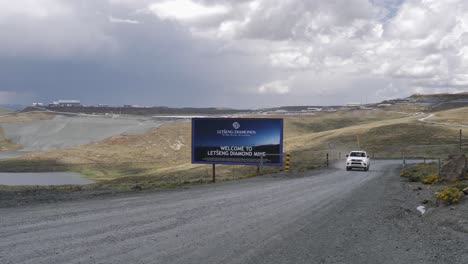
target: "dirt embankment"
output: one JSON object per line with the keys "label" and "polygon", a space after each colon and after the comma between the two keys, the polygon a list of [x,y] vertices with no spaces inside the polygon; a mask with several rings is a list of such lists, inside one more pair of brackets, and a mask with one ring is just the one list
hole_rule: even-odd
{"label": "dirt embankment", "polygon": [[26,151],[40,151],[70,147],[96,142],[115,135],[143,133],[152,128],[158,127],[164,121],[158,121],[148,118],[113,118],[109,117],[77,116],[73,117],[57,115],[58,116],[52,116],[46,113],[26,113],[13,118],[5,117],[4,122],[0,121],[1,125],[5,132],[5,136],[17,144],[23,146]]}
{"label": "dirt embankment", "polygon": [[0,124],[3,123],[13,123],[26,122],[33,121],[46,120],[50,120],[54,118],[56,114],[44,112],[29,112],[27,113],[14,113],[3,116],[0,117]]}
{"label": "dirt embankment", "polygon": [[18,150],[23,149],[23,146],[11,139],[11,137],[5,133],[3,126],[15,123],[21,123],[35,121],[45,120],[49,120],[53,119],[55,115],[50,113],[34,112],[29,113],[9,113],[0,117],[0,152],[9,152]]}

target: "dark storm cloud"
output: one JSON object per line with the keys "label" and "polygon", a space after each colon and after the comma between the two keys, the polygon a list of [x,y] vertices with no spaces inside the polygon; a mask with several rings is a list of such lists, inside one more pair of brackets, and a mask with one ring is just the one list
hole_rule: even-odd
{"label": "dark storm cloud", "polygon": [[[88,50],[85,44],[79,51],[72,50],[67,54],[44,51],[39,47],[35,54],[12,56],[6,54],[0,62],[0,76],[2,88],[22,93],[34,93],[38,101],[48,102],[60,98],[78,98],[87,103],[129,103],[146,105],[195,106],[211,105],[216,106],[233,106],[237,104],[230,100],[239,88],[244,87],[253,80],[264,78],[264,73],[255,73],[255,68],[259,67],[256,58],[218,52],[223,46],[211,41],[193,39],[189,31],[172,21],[163,21],[152,15],[141,14],[129,17],[140,24],[111,23],[104,17],[108,15],[96,15],[95,20],[100,20],[101,32],[111,40],[111,51],[101,47]],[[118,17],[133,13],[122,7],[110,10],[108,5],[93,3],[99,14],[107,11]],[[92,7],[85,5],[80,7],[86,10]],[[62,43],[67,47],[69,43]]]}
{"label": "dark storm cloud", "polygon": [[[362,94],[370,94],[368,100],[405,96],[415,92],[435,91],[445,84],[454,91],[466,90],[468,79],[466,75],[468,52],[463,36],[467,34],[466,8],[459,8],[456,2],[442,6],[437,1],[401,0],[298,1],[226,0],[87,0],[83,1],[61,0],[18,1],[2,2],[0,13],[0,101],[25,102],[39,101],[46,102],[58,99],[80,99],[85,103],[127,104],[182,106],[259,107],[275,105],[314,104],[335,104],[363,100]],[[197,16],[190,16],[190,10],[178,10],[186,12],[185,17],[163,13],[160,6],[175,1],[181,6],[191,4],[200,9]],[[451,12],[451,18],[442,15]],[[199,14],[210,11],[210,15]]]}

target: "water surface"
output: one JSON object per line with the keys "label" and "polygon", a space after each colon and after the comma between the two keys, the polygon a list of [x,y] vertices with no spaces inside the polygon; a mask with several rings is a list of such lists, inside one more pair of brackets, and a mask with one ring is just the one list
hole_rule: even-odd
{"label": "water surface", "polygon": [[26,151],[8,151],[4,152],[0,152],[0,160],[12,158],[18,157],[20,156],[29,153]]}
{"label": "water surface", "polygon": [[67,172],[51,172],[47,173],[0,173],[0,185],[16,186],[25,185],[39,185],[43,186],[52,185],[82,185],[94,183],[93,181],[83,178],[79,173]]}

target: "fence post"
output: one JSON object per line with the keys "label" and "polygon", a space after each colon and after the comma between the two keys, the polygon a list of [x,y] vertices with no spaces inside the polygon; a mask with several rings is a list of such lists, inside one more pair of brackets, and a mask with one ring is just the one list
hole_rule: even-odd
{"label": "fence post", "polygon": [[459,148],[461,154],[462,152],[462,129],[460,129],[459,144]]}
{"label": "fence post", "polygon": [[326,156],[326,165],[328,169],[329,166],[329,153],[327,153]]}
{"label": "fence post", "polygon": [[341,152],[339,152],[339,160],[341,160]]}
{"label": "fence post", "polygon": [[438,175],[440,178],[441,174],[441,159],[439,156],[438,161]]}
{"label": "fence post", "polygon": [[403,158],[403,168],[406,168],[406,159],[404,155]]}
{"label": "fence post", "polygon": [[290,166],[290,153],[288,153],[286,154],[285,167],[285,171],[288,172],[289,172]]}

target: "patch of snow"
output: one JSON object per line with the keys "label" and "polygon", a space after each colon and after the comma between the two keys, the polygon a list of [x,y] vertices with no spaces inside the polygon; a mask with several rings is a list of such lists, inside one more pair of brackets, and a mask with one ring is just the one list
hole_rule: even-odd
{"label": "patch of snow", "polygon": [[435,114],[431,114],[423,118],[418,119],[418,121],[424,122],[428,119],[433,117],[434,115]]}
{"label": "patch of snow", "polygon": [[171,145],[170,146],[171,149],[176,150],[176,151],[181,149],[184,145],[184,143],[179,140],[176,140],[176,143]]}
{"label": "patch of snow", "polygon": [[426,211],[426,207],[421,205],[422,206],[418,206],[416,209],[420,212],[422,213],[420,214],[424,214]]}

